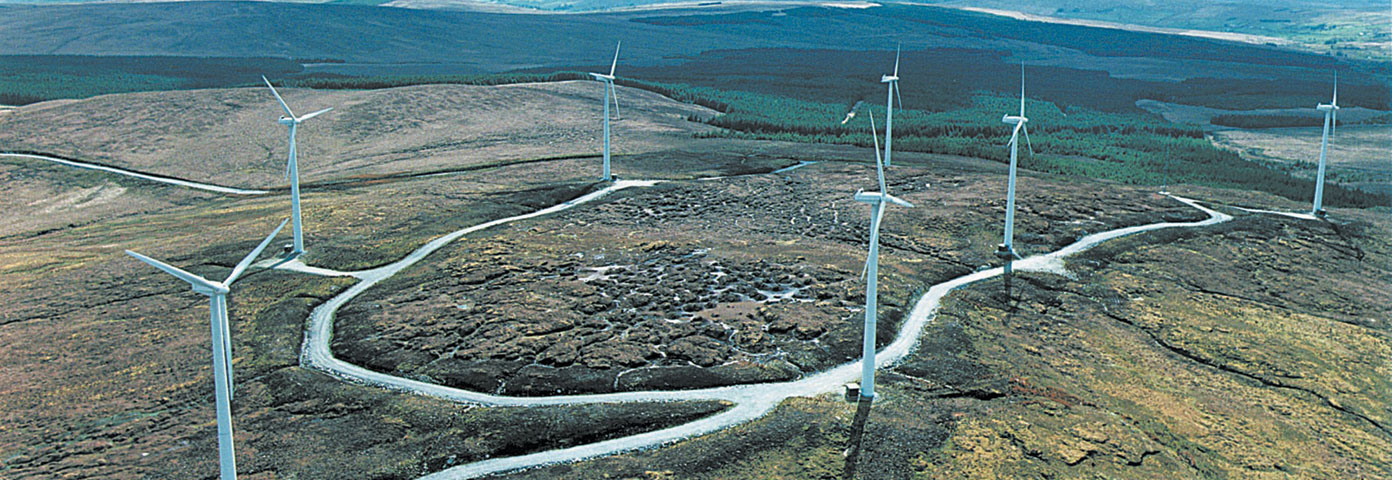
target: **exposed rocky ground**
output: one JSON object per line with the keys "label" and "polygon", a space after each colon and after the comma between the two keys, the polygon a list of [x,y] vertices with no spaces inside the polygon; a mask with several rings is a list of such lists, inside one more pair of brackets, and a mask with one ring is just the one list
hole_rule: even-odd
{"label": "exposed rocky ground", "polygon": [[[1030,274],[954,292],[914,358],[881,374],[883,400],[864,413],[833,398],[793,399],[751,424],[661,449],[524,472],[526,478],[784,478],[1104,477],[1390,478],[1388,291],[1392,255],[1386,211],[1333,210],[1334,225],[1250,214],[1222,227],[1158,232],[1113,242],[1069,262],[1076,278]],[[805,159],[824,161],[788,175],[754,175],[702,182],[682,181],[626,192],[581,209],[468,236],[356,300],[340,317],[338,354],[402,375],[506,393],[685,387],[792,377],[858,356],[867,207],[849,200],[855,188],[875,188],[864,149],[711,139],[697,148],[621,157],[615,167],[629,179],[757,173]],[[206,300],[185,285],[124,256],[127,247],[217,279],[289,211],[285,197],[229,198],[7,162],[7,229],[0,242],[0,478],[207,478],[216,470]],[[688,421],[726,408],[715,402],[520,409],[475,408],[350,384],[297,367],[305,316],[348,281],[257,271],[238,283],[231,298],[239,462],[247,478],[409,478],[463,462],[585,443]],[[305,202],[311,264],[342,269],[380,266],[444,232],[548,205],[593,189],[594,159],[574,159],[476,170],[438,177],[390,179],[333,174],[344,182],[307,191]],[[997,262],[1004,166],[967,159],[905,155],[890,173],[891,189],[919,206],[887,215],[881,264],[882,342],[917,289]],[[1016,245],[1025,255],[1055,249],[1089,232],[1156,221],[1194,220],[1202,214],[1138,187],[1029,174],[1022,179]],[[1306,206],[1253,193],[1174,187],[1220,203],[1300,211]],[[211,168],[202,159],[169,169]],[[282,165],[266,156],[271,177]]]}
{"label": "exposed rocky ground", "polygon": [[[882,399],[862,412],[836,398],[790,399],[771,415],[732,430],[694,439],[671,448],[530,471],[507,478],[581,478],[603,472],[615,478],[651,478],[652,473],[699,479],[830,478],[1384,478],[1392,476],[1391,392],[1392,246],[1386,213],[1345,211],[1332,224],[1250,214],[1216,227],[1157,231],[1110,242],[1068,261],[1073,277],[1032,273],[983,282],[950,294],[914,356],[880,376]],[[1206,189],[1190,194],[1230,201],[1254,200],[1246,195]]]}
{"label": "exposed rocky ground", "polygon": [[[218,280],[289,211],[285,196],[227,198],[60,168],[7,164],[10,215],[25,215],[52,205],[55,194],[114,183],[128,191],[103,203],[62,204],[40,222],[10,224],[16,234],[0,238],[0,379],[0,478],[205,478],[217,469],[206,297],[188,291],[187,285],[126,256],[121,250],[132,249]],[[541,409],[480,409],[350,384],[297,366],[302,330],[311,308],[350,283],[297,274],[253,271],[235,285],[230,301],[237,394],[233,409],[239,465],[249,478],[412,478],[454,464],[631,434],[708,415],[726,407],[716,402],[611,405]],[[515,166],[476,173],[346,185],[309,193],[304,200],[311,263],[337,268],[360,268],[393,260],[440,233],[568,199],[587,190],[591,163],[559,161]]]}
{"label": "exposed rocky ground", "polygon": [[[383,302],[359,302],[343,310],[334,348],[347,360],[385,371],[407,371],[453,386],[514,395],[696,387],[739,382],[785,380],[822,365],[817,352],[832,323],[849,323],[860,308],[842,296],[848,288],[844,273],[774,263],[721,258],[703,250],[690,251],[655,243],[628,255],[572,256],[517,265],[508,257],[521,256],[511,248],[495,248],[479,253],[478,262],[445,266],[448,277],[420,285],[408,294],[396,292]],[[374,319],[369,329],[355,321],[364,316]],[[849,354],[856,345],[839,345],[842,354]]]}
{"label": "exposed rocky ground", "polygon": [[[523,226],[509,227],[445,248],[442,262],[413,269],[346,306],[338,315],[333,349],[341,358],[373,369],[483,392],[520,395],[682,388],[793,379],[859,357],[865,288],[858,277],[868,232],[868,211],[845,190],[869,173],[863,165],[817,164],[786,174],[671,183],[619,195],[609,201]],[[991,169],[940,158],[929,167],[903,166],[893,169],[890,189],[924,207],[889,213],[884,236],[881,343],[889,341],[915,290],[994,262],[992,238],[1003,202],[983,201],[1000,182]],[[1041,176],[1022,189],[1017,246],[1025,255],[1056,249],[1088,233],[1122,226],[1198,218],[1201,213],[1139,189],[1103,184],[1086,192],[1062,188],[1056,180]],[[963,209],[942,210],[946,203],[971,202]]]}

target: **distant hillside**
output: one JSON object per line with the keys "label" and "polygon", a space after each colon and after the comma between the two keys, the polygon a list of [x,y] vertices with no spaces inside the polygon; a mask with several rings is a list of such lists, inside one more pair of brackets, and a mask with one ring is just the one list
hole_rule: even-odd
{"label": "distant hillside", "polygon": [[[1087,57],[1144,57],[1326,68],[1337,65],[1333,59],[1257,46],[1154,34],[1032,22],[943,8],[891,5],[866,9],[790,7],[768,11],[724,10],[568,15],[514,15],[476,12],[411,10],[348,5],[318,5],[257,2],[187,2],[183,3],[92,4],[49,6],[0,5],[0,51],[6,54],[163,55],[218,57],[273,57],[331,59],[373,64],[410,63],[451,64],[463,73],[546,66],[605,63],[615,41],[626,41],[625,64],[673,63],[688,55],[716,49],[788,47],[883,50],[901,42],[909,49],[958,47],[1006,50],[1036,62],[1089,65],[1121,77],[1147,76],[1115,62],[1087,62]],[[1176,70],[1189,70],[1182,65],[1151,65]],[[1372,64],[1365,68],[1386,71],[1386,65]]]}
{"label": "distant hillside", "polygon": [[[334,110],[303,125],[298,134],[302,179],[313,183],[406,172],[424,172],[524,159],[598,154],[601,146],[597,127],[603,89],[594,82],[561,82],[484,87],[459,85],[428,85],[379,90],[316,90],[281,88],[284,98],[299,114],[333,106]],[[15,109],[0,115],[0,150],[37,151],[164,175],[231,185],[266,187],[282,185],[286,158],[285,128],[274,121],[283,113],[268,90],[264,87],[107,95],[79,101],[44,102]],[[641,90],[619,87],[624,116],[615,134],[616,153],[627,154],[668,149],[711,127],[684,120],[689,115],[713,115],[713,111]]]}
{"label": "distant hillside", "polygon": [[[1050,67],[1088,72],[1089,82],[1063,86],[1113,95],[1135,90],[1134,81],[1184,83],[1173,91],[1204,94],[1200,104],[1228,108],[1259,108],[1306,105],[1314,96],[1271,95],[1271,88],[1323,91],[1332,70],[1340,70],[1349,104],[1381,109],[1387,106],[1388,63],[1348,60],[1257,45],[1179,36],[1027,21],[945,8],[899,5],[858,8],[792,6],[758,10],[739,8],[567,15],[530,15],[259,2],[188,2],[41,6],[0,5],[0,51],[8,55],[123,55],[298,59],[304,69],[268,64],[266,70],[312,76],[472,74],[521,70],[598,69],[607,66],[615,41],[624,41],[618,74],[630,75],[699,64],[703,70],[737,73],[746,64],[777,73],[828,64],[786,64],[789,57],[747,58],[787,50],[888,51],[901,42],[910,62],[937,61],[913,52],[985,51],[966,71],[991,71],[1023,61],[1033,68]],[[818,86],[861,77],[877,80],[875,73],[860,69],[814,71],[802,81],[778,75],[759,78],[763,84],[795,82]],[[973,86],[1003,92],[1014,89],[1014,75],[969,79]],[[0,67],[0,77],[51,72],[23,59]],[[118,91],[213,85],[185,79],[165,88],[159,80]],[[7,79],[22,91],[27,84],[53,87],[54,79],[20,77]],[[242,82],[255,81],[255,69],[242,62],[231,62]],[[1273,104],[1244,106],[1226,91]],[[1358,85],[1375,86],[1375,92],[1363,97],[1354,94]],[[79,68],[92,62],[64,60]],[[146,74],[147,70],[128,70],[117,73]],[[1169,96],[1158,100],[1175,102],[1183,99]]]}
{"label": "distant hillside", "polygon": [[1392,51],[1392,33],[1387,2],[1378,0],[1348,0],[1326,1],[1302,0],[1231,0],[1219,2],[1204,0],[1155,1],[1141,0],[946,0],[935,2],[940,5],[997,9],[1065,19],[1089,20],[1175,29],[1184,29],[1266,36],[1287,40],[1305,49],[1356,58],[1385,59]]}

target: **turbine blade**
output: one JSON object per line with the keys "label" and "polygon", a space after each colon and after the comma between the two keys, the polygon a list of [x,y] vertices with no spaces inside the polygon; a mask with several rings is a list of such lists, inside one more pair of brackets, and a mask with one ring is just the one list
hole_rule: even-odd
{"label": "turbine blade", "polygon": [[1334,75],[1334,85],[1331,106],[1334,107],[1331,111],[1332,118],[1331,131],[1331,137],[1337,132],[1337,116],[1338,78],[1338,74],[1336,69]]}
{"label": "turbine blade", "polygon": [[1024,63],[1022,60],[1021,65],[1021,84],[1020,107],[1020,111],[1019,116],[1024,118],[1025,112],[1025,78]]}
{"label": "turbine blade", "polygon": [[617,62],[621,45],[621,40],[616,45],[616,50],[609,74],[612,77],[615,73]]}
{"label": "turbine blade", "polygon": [[284,177],[287,182],[290,180],[291,164],[291,160],[287,160]]}
{"label": "turbine blade", "polygon": [[619,110],[619,104],[617,100],[617,95],[615,87],[612,81],[608,85],[610,90],[611,96],[615,110],[615,119],[621,119],[621,113]]}
{"label": "turbine blade", "polygon": [[1023,125],[1023,123],[1019,123],[1015,128],[1012,133],[1011,138],[1007,144],[1007,148],[1014,146],[1018,140],[1019,132]]}
{"label": "turbine blade", "polygon": [[1028,134],[1028,130],[1022,122],[1021,126],[1021,130],[1023,131],[1025,138],[1027,142],[1027,146],[1029,149],[1030,155],[1033,156],[1034,152],[1032,148],[1032,143],[1030,142],[1030,138]]}
{"label": "turbine blade", "polygon": [[295,118],[294,114],[288,105],[279,94],[278,92],[264,75],[262,75],[263,80],[270,89],[275,97],[284,109],[288,117]]}
{"label": "turbine blade", "polygon": [[899,109],[901,110],[903,109],[902,100],[899,87],[897,80],[893,85]]}
{"label": "turbine blade", "polygon": [[270,243],[283,228],[290,219],[286,219],[272,232],[251,252],[237,264],[224,282],[224,286],[229,286],[239,277]]}
{"label": "turbine blade", "polygon": [[898,77],[901,49],[902,45],[901,44],[896,47],[896,56],[894,70],[894,76]]}
{"label": "turbine blade", "polygon": [[870,120],[876,160],[876,164],[879,184],[881,194],[885,193],[885,184],[882,159],[880,153],[880,148],[878,142],[877,130],[873,120],[873,113],[867,115],[867,118]]}
{"label": "turbine blade", "polygon": [[310,119],[327,112],[328,112],[334,109],[332,107],[324,109],[306,115],[297,119],[296,120],[301,122]]}
{"label": "turbine blade", "polygon": [[[879,233],[886,207],[882,201],[879,205],[875,206],[876,212],[872,220],[870,242],[877,245]],[[871,259],[870,255],[867,253],[866,261],[863,266],[861,278],[867,280],[868,269]]]}
{"label": "turbine blade", "polygon": [[1332,105],[1337,106],[1338,88],[1338,74],[1336,69],[1334,76],[1334,85],[1333,92]]}
{"label": "turbine blade", "polygon": [[869,120],[871,127],[872,134],[872,138],[874,142],[876,157],[878,163],[880,160],[880,153],[878,141],[877,131],[877,127],[873,119],[873,113],[867,115],[867,119]]}
{"label": "turbine blade", "polygon": [[216,284],[203,278],[168,264],[129,250],[125,250],[127,254],[141,261],[157,268],[195,286],[200,285],[213,289],[217,288]]}

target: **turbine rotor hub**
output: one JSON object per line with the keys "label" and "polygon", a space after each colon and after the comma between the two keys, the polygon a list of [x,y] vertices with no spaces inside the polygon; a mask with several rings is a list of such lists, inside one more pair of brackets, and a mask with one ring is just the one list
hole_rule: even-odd
{"label": "turbine rotor hub", "polygon": [[201,285],[196,285],[191,289],[195,292],[206,295],[224,295],[230,292],[229,288],[220,282],[214,282],[212,287]]}

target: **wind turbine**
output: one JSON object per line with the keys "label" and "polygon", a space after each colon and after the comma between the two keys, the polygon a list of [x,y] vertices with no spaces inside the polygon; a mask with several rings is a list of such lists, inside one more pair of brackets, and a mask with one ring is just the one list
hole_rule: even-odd
{"label": "wind turbine", "polygon": [[914,207],[911,203],[888,194],[884,174],[884,165],[880,157],[879,146],[872,115],[866,115],[870,119],[875,146],[877,172],[880,192],[867,193],[862,190],[857,192],[853,197],[855,201],[870,204],[872,208],[872,219],[868,253],[864,271],[866,283],[866,302],[864,326],[862,372],[860,400],[873,400],[876,345],[877,301],[877,281],[879,238],[879,232],[887,202],[906,207]]}
{"label": "wind turbine", "polygon": [[894,71],[893,75],[883,75],[880,82],[888,84],[887,103],[886,138],[884,158],[884,166],[892,166],[892,131],[894,104],[894,99],[899,98],[899,106],[902,110],[902,99],[899,94],[898,77],[900,50],[897,46],[896,52]]}
{"label": "wind turbine", "polygon": [[1322,199],[1324,187],[1327,148],[1332,128],[1337,128],[1337,88],[1338,82],[1336,70],[1334,78],[1333,98],[1330,104],[1317,104],[1317,110],[1325,112],[1322,140],[1320,150],[1315,192],[1311,214],[1322,218],[1326,213],[1322,206]]}
{"label": "wind turbine", "polygon": [[1005,270],[1008,274],[1011,269],[1010,262],[1018,256],[1013,249],[1013,225],[1015,209],[1015,192],[1018,150],[1018,139],[1022,131],[1032,156],[1033,154],[1032,145],[1029,140],[1026,124],[1029,120],[1024,114],[1025,101],[1024,92],[1024,65],[1022,61],[1021,68],[1021,87],[1020,108],[1018,116],[1004,115],[1002,120],[1005,124],[1015,124],[1009,144],[1011,149],[1009,169],[1006,214],[1003,242],[998,248],[997,255],[1006,260]]}
{"label": "wind turbine", "polygon": [[287,126],[289,131],[289,145],[287,166],[285,175],[291,186],[293,231],[293,244],[290,256],[297,256],[304,253],[298,173],[296,139],[297,126],[307,120],[332,110],[332,107],[317,111],[297,118],[293,112],[276,90],[266,78],[262,76],[263,80],[270,89],[283,108],[286,114],[278,119],[278,123]]}
{"label": "wind turbine", "polygon": [[230,405],[233,396],[232,379],[230,330],[227,311],[227,296],[233,283],[239,278],[286,224],[287,220],[283,222],[252,251],[237,264],[227,278],[221,282],[211,281],[160,261],[129,250],[124,251],[129,255],[189,283],[194,291],[208,296],[210,301],[212,351],[215,381],[216,412],[220,461],[220,480],[236,480],[236,473]]}
{"label": "wind turbine", "polygon": [[621,117],[614,85],[615,73],[621,42],[616,45],[615,55],[608,74],[596,73],[589,73],[592,77],[605,83],[605,95],[603,107],[604,116],[603,129],[603,180],[608,181],[613,180],[610,171],[610,119],[609,106],[612,97],[616,117]]}

